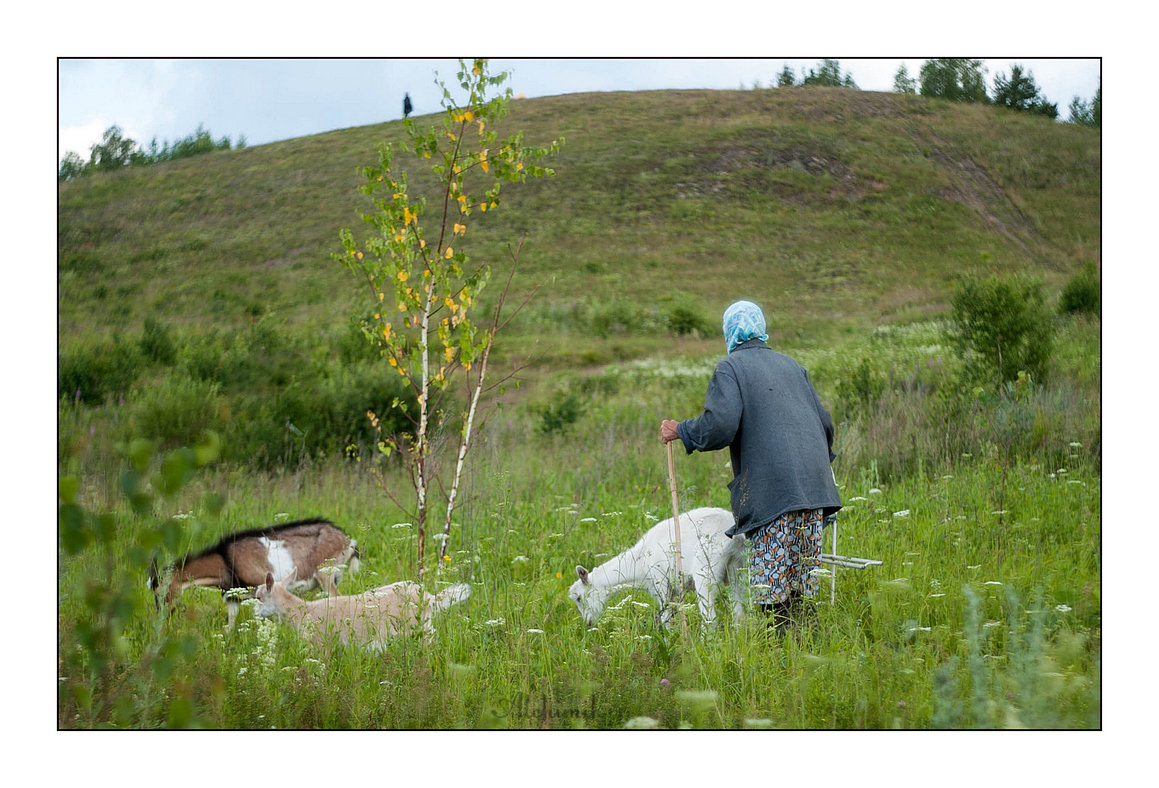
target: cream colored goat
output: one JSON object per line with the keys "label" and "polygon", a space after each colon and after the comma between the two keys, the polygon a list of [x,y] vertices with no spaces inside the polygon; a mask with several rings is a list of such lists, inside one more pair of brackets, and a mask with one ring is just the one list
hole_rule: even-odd
{"label": "cream colored goat", "polygon": [[256,596],[261,601],[257,612],[259,616],[284,619],[316,643],[325,645],[334,637],[343,644],[353,644],[375,650],[382,650],[391,637],[421,631],[424,641],[429,642],[435,637],[431,619],[434,614],[468,598],[471,590],[467,584],[452,585],[438,594],[427,594],[418,583],[402,581],[372,589],[357,595],[333,596],[310,601],[303,600],[288,591],[284,583],[275,581],[269,573],[265,583],[257,587]]}

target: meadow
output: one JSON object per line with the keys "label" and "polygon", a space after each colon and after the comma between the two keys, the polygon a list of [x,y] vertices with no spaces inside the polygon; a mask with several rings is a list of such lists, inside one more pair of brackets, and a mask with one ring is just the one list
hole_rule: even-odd
{"label": "meadow", "polygon": [[[383,653],[316,649],[289,627],[243,613],[232,631],[217,591],[190,589],[174,616],[156,610],[142,574],[154,553],[167,561],[235,530],[309,516],[329,517],[359,541],[363,570],[343,580],[346,593],[415,576],[416,534],[409,511],[393,502],[414,494],[399,458],[378,455],[364,411],[388,412],[393,390],[350,319],[361,314],[340,265],[326,259],[355,202],[341,173],[369,159],[374,140],[395,130],[373,127],[229,152],[61,186],[59,266],[57,723],[60,728],[391,729],[827,729],[1100,728],[1102,724],[1101,320],[1096,314],[1053,313],[1054,352],[1044,378],[999,384],[972,381],[948,338],[947,303],[957,272],[1040,274],[1052,306],[1068,278],[1098,255],[1099,134],[999,111],[847,90],[782,90],[562,97],[518,103],[510,119],[540,139],[567,132],[558,178],[513,193],[509,215],[478,233],[485,252],[529,230],[519,289],[550,281],[496,345],[503,365],[529,354],[533,363],[493,402],[468,464],[447,558],[424,579],[430,589],[468,581],[472,598],[436,618],[437,644],[401,637]],[[685,599],[688,632],[658,628],[654,603],[643,592],[618,595],[596,627],[586,628],[566,595],[579,563],[589,569],[631,545],[648,526],[671,515],[659,420],[695,416],[722,343],[715,333],[720,311],[735,296],[766,302],[772,345],[802,362],[837,423],[835,472],[842,498],[839,553],[881,560],[882,566],[822,578],[816,624],[776,638],[752,610],[738,626],[722,613],[718,630],[700,632],[694,597]],[[727,506],[728,455],[720,453],[677,458],[680,507]]]}
{"label": "meadow", "polygon": [[[629,546],[650,524],[669,516],[665,456],[656,435],[659,418],[695,411],[712,360],[631,363],[574,382],[584,406],[565,430],[512,404],[494,411],[465,484],[468,501],[452,530],[448,561],[432,573],[428,586],[468,581],[473,597],[437,618],[438,645],[403,638],[381,656],[347,648],[325,656],[287,626],[243,615],[234,631],[224,631],[224,607],[216,590],[189,590],[177,615],[143,614],[131,619],[114,661],[120,668],[98,694],[88,695],[93,669],[70,624],[87,619],[82,597],[91,580],[102,575],[101,552],[61,561],[59,725],[66,727],[187,725],[232,728],[620,728],[630,724],[663,727],[882,728],[973,727],[1100,727],[1100,472],[1097,430],[1044,416],[1057,389],[1023,400],[1024,416],[1050,425],[1038,451],[1025,452],[1029,437],[995,426],[988,406],[963,451],[908,469],[908,458],[885,451],[873,461],[835,465],[845,507],[839,520],[841,553],[883,560],[882,567],[839,571],[832,604],[829,578],[822,578],[818,623],[781,640],[770,636],[758,613],[700,635],[693,598],[686,599],[689,633],[658,628],[654,602],[642,592],[617,596],[596,628],[586,628],[565,593],[579,563],[590,568]],[[385,483],[399,496],[408,488],[401,467],[332,457],[266,473],[208,466],[157,510],[181,525],[175,554],[199,547],[230,528],[316,514],[328,515],[355,536],[364,557],[362,573],[345,579],[347,592],[415,576],[415,528],[381,490]],[[727,454],[682,457],[677,464],[681,508],[727,504]],[[115,561],[132,549],[137,518],[119,491],[93,484],[86,495],[94,509],[118,513],[122,529],[108,549]],[[912,335],[889,340],[896,358],[925,359],[929,349]],[[916,407],[911,393],[907,409],[883,402],[876,413],[901,424]],[[818,356],[811,367],[822,382],[844,362]],[[151,651],[160,637],[187,650],[167,661]],[[839,448],[859,440],[856,421],[839,432]],[[140,587],[137,609],[152,612],[148,592]],[[1098,330],[1087,321],[1070,327],[1079,337]],[[205,503],[212,494],[225,499],[218,508]],[[896,426],[895,441],[912,439]],[[882,475],[891,462],[904,470]]]}

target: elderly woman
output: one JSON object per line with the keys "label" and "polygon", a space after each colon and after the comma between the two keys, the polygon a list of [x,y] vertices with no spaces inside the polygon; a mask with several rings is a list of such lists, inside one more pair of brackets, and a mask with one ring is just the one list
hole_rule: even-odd
{"label": "elderly woman", "polygon": [[725,533],[732,538],[742,534],[750,540],[751,581],[754,601],[768,614],[779,633],[789,621],[798,621],[811,609],[805,599],[816,595],[818,581],[811,571],[819,566],[823,521],[842,507],[831,469],[833,433],[832,419],[815,391],[804,368],[789,357],[768,348],[764,317],[759,307],[748,301],[737,301],[725,311],[722,324],[728,355],[718,363],[708,386],[702,415],[680,422],[665,419],[661,424],[661,439],[666,443],[680,438],[688,453],[729,448],[734,477],[729,486],[735,525]]}

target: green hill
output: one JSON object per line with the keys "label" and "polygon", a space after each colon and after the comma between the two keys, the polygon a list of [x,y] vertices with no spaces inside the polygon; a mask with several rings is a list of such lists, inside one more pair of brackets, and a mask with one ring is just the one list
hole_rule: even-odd
{"label": "green hill", "polygon": [[[629,313],[673,300],[692,305],[713,323],[728,301],[745,296],[766,306],[772,335],[810,342],[943,309],[954,276],[960,272],[1035,271],[1056,287],[1068,272],[1100,257],[1100,133],[1004,109],[893,94],[804,87],[745,91],[667,91],[570,95],[515,101],[505,127],[523,129],[528,145],[567,137],[552,180],[511,187],[503,209],[472,228],[470,255],[504,268],[506,244],[527,233],[517,289],[545,283],[516,332],[558,334],[601,305],[620,303]],[[140,331],[147,316],[193,331],[242,325],[270,312],[291,326],[328,331],[345,324],[356,309],[350,273],[331,260],[340,227],[361,228],[358,211],[369,207],[357,188],[356,168],[373,162],[379,141],[403,139],[402,122],[391,122],[89,177],[59,186],[58,297],[60,340]],[[612,314],[595,331],[580,331],[571,344],[596,348],[602,338],[633,326]],[[416,161],[408,169],[421,194],[423,170]],[[632,332],[623,330],[622,352],[635,353]]]}

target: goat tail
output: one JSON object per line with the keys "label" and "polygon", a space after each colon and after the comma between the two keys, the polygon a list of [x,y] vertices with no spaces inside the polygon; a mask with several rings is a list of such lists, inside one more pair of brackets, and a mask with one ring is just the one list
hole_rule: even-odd
{"label": "goat tail", "polygon": [[459,583],[451,586],[439,593],[431,597],[430,604],[432,612],[439,612],[465,600],[470,597],[470,588],[468,584],[464,583]]}

